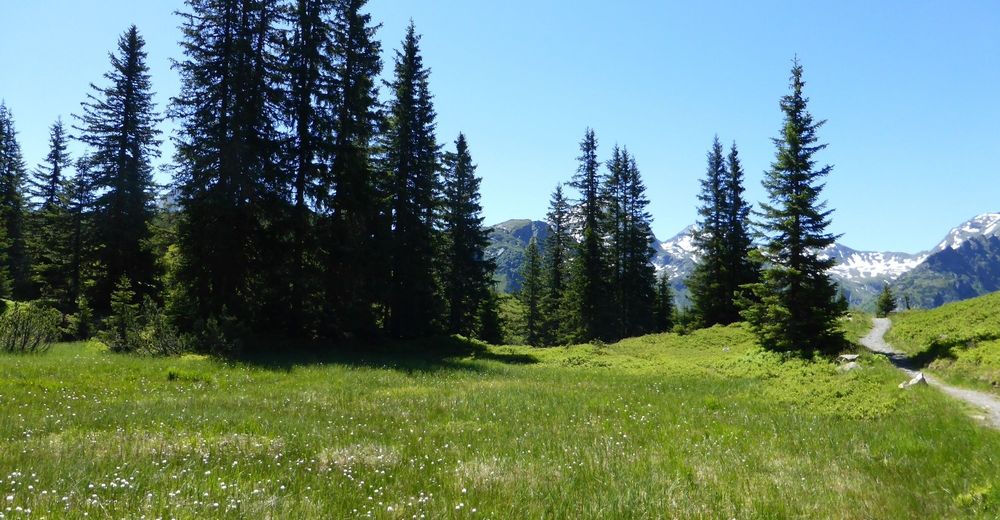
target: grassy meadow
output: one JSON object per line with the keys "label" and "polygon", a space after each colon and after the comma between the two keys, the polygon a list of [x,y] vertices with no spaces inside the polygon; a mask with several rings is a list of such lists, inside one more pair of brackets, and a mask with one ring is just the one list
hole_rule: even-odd
{"label": "grassy meadow", "polygon": [[[562,348],[488,347],[451,339],[377,352],[234,362],[195,356],[161,359],[113,355],[95,343],[61,344],[45,355],[0,356],[0,518],[959,518],[1000,516],[1000,433],[977,426],[956,403],[929,388],[896,389],[902,377],[881,357],[863,355],[861,370],[842,373],[829,361],[787,360],[760,350],[742,325],[694,332],[643,337],[608,346],[585,345]],[[868,329],[868,319],[855,315],[846,325],[853,337]]]}
{"label": "grassy meadow", "polygon": [[929,372],[957,385],[1000,393],[1000,292],[965,301],[952,303],[932,310],[917,310],[901,312],[892,316],[893,326],[885,337],[892,346],[909,354]]}

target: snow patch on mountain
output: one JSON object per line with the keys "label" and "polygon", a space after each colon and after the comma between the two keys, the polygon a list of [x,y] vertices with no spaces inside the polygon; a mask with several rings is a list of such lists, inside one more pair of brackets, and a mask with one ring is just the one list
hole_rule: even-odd
{"label": "snow patch on mountain", "polygon": [[976,217],[951,230],[945,238],[935,249],[935,251],[942,251],[949,248],[954,249],[958,249],[966,241],[971,238],[981,237],[986,238],[992,236],[1000,236],[1000,213],[986,213]]}
{"label": "snow patch on mountain", "polygon": [[928,255],[924,253],[914,255],[905,253],[891,252],[867,252],[857,251],[845,246],[836,244],[824,250],[821,256],[835,259],[836,263],[829,271],[835,278],[848,281],[877,280],[882,281],[892,281],[924,262]]}
{"label": "snow patch on mountain", "polygon": [[682,280],[688,276],[700,257],[692,236],[695,226],[690,225],[672,238],[668,240],[657,243],[653,263],[658,273],[667,272],[671,280]]}

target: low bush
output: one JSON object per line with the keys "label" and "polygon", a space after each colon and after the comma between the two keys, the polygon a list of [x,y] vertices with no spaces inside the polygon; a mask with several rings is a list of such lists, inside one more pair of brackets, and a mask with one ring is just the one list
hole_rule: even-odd
{"label": "low bush", "polygon": [[112,313],[105,323],[106,330],[101,334],[101,338],[113,352],[158,356],[176,355],[188,350],[189,344],[187,337],[179,333],[170,323],[163,309],[147,296],[141,305],[132,304],[135,296],[128,278],[123,278],[118,284],[112,296]]}
{"label": "low bush", "polygon": [[30,353],[46,351],[59,336],[62,317],[60,313],[53,309],[33,306],[29,304],[17,303],[11,303],[0,318],[0,351],[14,353]]}

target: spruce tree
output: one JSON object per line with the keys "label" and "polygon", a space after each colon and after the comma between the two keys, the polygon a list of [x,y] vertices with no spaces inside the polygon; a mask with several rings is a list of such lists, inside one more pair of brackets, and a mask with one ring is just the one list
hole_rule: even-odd
{"label": "spruce tree", "polygon": [[419,47],[419,38],[411,21],[403,42],[395,57],[395,79],[389,86],[393,94],[389,106],[389,125],[385,135],[386,163],[391,175],[391,213],[392,217],[391,260],[391,277],[388,297],[389,333],[398,338],[420,337],[440,332],[444,304],[436,271],[440,237],[437,218],[440,204],[439,149],[435,136],[436,118],[428,83],[430,71],[424,66]]}
{"label": "spruce tree", "polygon": [[652,248],[651,214],[646,210],[649,203],[645,195],[645,187],[635,160],[628,152],[616,146],[608,165],[608,175],[605,180],[604,197],[608,253],[611,285],[612,317],[611,323],[616,327],[611,333],[611,339],[641,335],[654,330],[655,272],[650,260],[654,252]]}
{"label": "spruce tree", "polygon": [[386,296],[390,267],[387,260],[391,253],[389,242],[390,221],[387,200],[388,184],[377,168],[374,159],[375,140],[383,118],[378,98],[378,78],[382,70],[381,45],[374,37],[379,26],[372,23],[370,15],[362,12],[367,0],[336,0],[335,18],[332,23],[332,84],[335,100],[333,113],[334,133],[331,180],[336,189],[326,194],[332,213],[332,233],[326,245],[328,268],[327,284],[328,296],[339,332],[357,336],[370,337],[377,333]]}
{"label": "spruce tree", "polygon": [[287,82],[284,99],[284,111],[289,129],[287,165],[291,174],[291,198],[294,206],[290,224],[291,239],[287,253],[287,289],[278,297],[285,302],[287,317],[283,320],[286,331],[290,336],[309,337],[315,335],[320,323],[331,323],[337,312],[330,312],[325,316],[319,300],[322,293],[314,289],[319,285],[322,260],[319,253],[318,226],[315,209],[322,204],[328,204],[327,196],[334,191],[329,169],[332,147],[329,136],[334,133],[333,110],[338,98],[333,80],[333,59],[334,49],[332,21],[335,0],[297,0],[288,6],[289,37],[284,43],[282,50]]}
{"label": "spruce tree", "polygon": [[607,173],[602,186],[602,204],[604,208],[602,215],[604,225],[603,230],[607,234],[606,245],[607,268],[610,279],[609,296],[612,300],[611,308],[615,311],[609,315],[608,331],[618,338],[625,336],[625,317],[629,303],[625,299],[624,268],[626,252],[626,237],[628,223],[625,215],[627,200],[628,155],[617,145],[613,148],[611,159],[606,163]]}
{"label": "spruce tree", "polygon": [[31,238],[28,245],[32,259],[32,277],[40,297],[51,301],[64,310],[68,310],[76,299],[71,290],[72,250],[72,224],[69,206],[68,175],[71,165],[67,150],[68,140],[63,123],[59,119],[50,129],[49,151],[44,162],[33,171],[30,186],[35,208],[32,214],[30,226]]}
{"label": "spruce tree", "polygon": [[571,207],[563,192],[561,185],[557,185],[550,200],[549,210],[547,214],[547,221],[550,227],[550,233],[546,239],[545,252],[543,260],[543,284],[541,300],[541,318],[538,335],[540,344],[545,345],[565,344],[571,341],[569,321],[570,315],[569,287],[571,279],[569,269],[572,253],[573,241],[570,228]]}
{"label": "spruce tree", "polygon": [[636,336],[648,333],[654,329],[656,297],[654,289],[656,281],[655,269],[650,261],[655,253],[652,245],[655,240],[651,227],[652,217],[648,210],[649,201],[645,194],[645,188],[635,158],[626,152],[627,160],[623,208],[625,219],[622,273],[622,312],[625,336]]}
{"label": "spruce tree", "polygon": [[727,224],[728,216],[726,180],[729,175],[722,145],[716,135],[707,157],[707,168],[705,177],[701,180],[701,191],[698,198],[701,203],[698,209],[699,219],[692,239],[699,252],[699,259],[687,283],[694,312],[700,326],[706,327],[718,324],[725,324],[735,321],[735,311],[734,296],[728,283],[729,275],[727,261]]}
{"label": "spruce tree", "polygon": [[735,300],[726,310],[725,323],[731,323],[740,320],[739,303],[745,296],[746,292],[745,286],[759,282],[760,278],[760,266],[752,259],[754,248],[750,218],[751,206],[745,199],[743,181],[744,175],[736,143],[734,142],[727,157],[727,175],[724,182],[724,189],[726,198],[725,243],[725,262],[727,290],[730,295],[734,295]]}
{"label": "spruce tree", "polygon": [[188,325],[219,323],[242,325],[258,332],[273,332],[283,316],[281,295],[286,289],[282,268],[288,243],[284,222],[289,221],[289,178],[279,163],[281,137],[276,128],[281,102],[277,26],[280,6],[277,1],[187,0],[182,26],[184,59],[174,64],[181,77],[182,89],[171,105],[171,115],[179,121],[175,181],[184,215],[178,230],[180,260],[177,277],[184,290]]}
{"label": "spruce tree", "polygon": [[820,198],[823,185],[822,179],[831,172],[831,166],[817,166],[814,155],[827,146],[818,142],[817,131],[825,121],[815,121],[807,109],[808,100],[803,93],[802,67],[796,58],[793,64],[790,83],[791,93],[783,97],[780,104],[785,119],[780,137],[773,140],[777,148],[776,158],[763,183],[771,202],[761,204],[761,227],[767,238],[762,253],[767,266],[762,282],[751,286],[755,300],[747,304],[743,314],[763,346],[772,350],[806,352],[816,350],[831,353],[843,345],[843,338],[837,327],[837,320],[845,310],[838,300],[836,287],[826,271],[834,265],[834,260],[820,256],[820,251],[834,243],[837,237],[827,232],[832,212]]}
{"label": "spruce tree", "polygon": [[525,310],[525,328],[526,340],[529,345],[536,346],[540,345],[540,330],[543,319],[542,314],[542,300],[543,286],[541,257],[537,245],[537,241],[532,237],[525,252],[525,260],[520,272],[523,280],[520,294],[520,298]]}
{"label": "spruce tree", "polygon": [[0,102],[0,218],[3,222],[0,226],[0,257],[3,261],[0,265],[0,278],[8,278],[12,285],[11,290],[3,293],[3,298],[26,299],[30,298],[32,292],[30,267],[25,242],[25,186],[27,171],[18,140],[13,118],[5,103]]}
{"label": "spruce tree", "polygon": [[117,53],[110,53],[111,70],[105,74],[106,86],[90,85],[93,91],[82,105],[84,114],[80,117],[79,140],[88,146],[89,152],[80,161],[89,188],[95,193],[93,218],[97,258],[101,268],[96,280],[94,305],[100,310],[110,309],[110,294],[121,277],[128,277],[139,295],[154,293],[155,261],[147,246],[153,210],[154,185],[151,160],[159,156],[159,130],[155,127],[159,120],[154,103],[144,39],[133,24],[119,39]]}
{"label": "spruce tree", "polygon": [[475,176],[476,167],[473,163],[465,135],[460,133],[455,143],[455,152],[448,152],[444,158],[445,169],[444,182],[443,227],[445,248],[444,259],[444,291],[448,306],[448,329],[450,333],[476,336],[478,332],[477,320],[481,310],[488,302],[496,266],[492,260],[485,257],[484,250],[489,245],[489,237],[483,226],[482,210],[479,191],[480,179]]}
{"label": "spruce tree", "polygon": [[74,304],[74,312],[79,312],[79,302],[93,285],[95,281],[104,271],[97,252],[99,244],[95,235],[94,214],[94,193],[86,176],[79,173],[66,182],[66,193],[67,215],[66,220],[69,225],[67,232],[68,243],[66,250],[68,254],[67,270],[69,281],[67,299]]}
{"label": "spruce tree", "polygon": [[896,298],[891,289],[888,283],[884,283],[882,289],[876,302],[876,317],[883,318],[887,317],[898,308]]}
{"label": "spruce tree", "polygon": [[656,297],[655,324],[657,332],[668,332],[673,328],[674,314],[675,310],[672,291],[668,274],[664,272],[657,278],[656,287]]}
{"label": "spruce tree", "polygon": [[600,163],[597,158],[597,139],[592,129],[588,129],[580,145],[581,152],[578,169],[570,184],[579,192],[580,242],[577,246],[573,267],[573,297],[576,307],[573,319],[578,341],[606,340],[613,336],[611,329],[611,306],[604,236],[604,206],[601,191]]}

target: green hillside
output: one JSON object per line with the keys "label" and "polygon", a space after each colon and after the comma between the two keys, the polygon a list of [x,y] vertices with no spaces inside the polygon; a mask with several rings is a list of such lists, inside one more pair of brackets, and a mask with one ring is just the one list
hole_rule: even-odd
{"label": "green hillside", "polygon": [[930,371],[956,383],[1000,392],[1000,292],[972,299],[948,304],[936,309],[902,312],[892,317],[893,326],[885,338],[895,347],[912,355]]}
{"label": "green hillside", "polygon": [[[758,349],[743,326],[702,330],[687,336],[655,335],[606,346],[583,345],[566,348],[487,347],[454,339],[364,353],[226,362],[198,356],[156,359],[112,355],[96,344],[63,344],[42,356],[0,356],[0,509],[7,517],[30,509],[32,517],[153,518],[933,518],[995,517],[1000,511],[1000,433],[976,426],[953,402],[931,389],[898,390],[899,376],[882,357],[862,356],[862,369],[841,374],[830,361],[786,360]],[[848,325],[855,337],[868,323],[857,318]]]}

